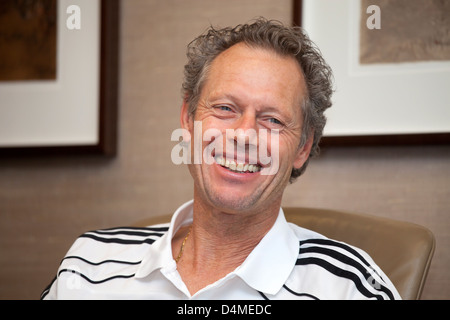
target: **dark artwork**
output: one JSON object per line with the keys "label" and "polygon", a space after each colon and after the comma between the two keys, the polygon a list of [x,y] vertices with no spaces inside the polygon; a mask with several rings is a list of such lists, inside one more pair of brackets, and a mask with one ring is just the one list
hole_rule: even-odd
{"label": "dark artwork", "polygon": [[56,61],[56,39],[57,17],[57,0],[0,0],[0,81],[46,80],[56,79],[57,62]]}

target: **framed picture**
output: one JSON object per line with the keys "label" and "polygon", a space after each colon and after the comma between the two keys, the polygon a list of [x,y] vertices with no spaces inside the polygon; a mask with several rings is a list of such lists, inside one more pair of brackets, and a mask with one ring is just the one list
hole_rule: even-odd
{"label": "framed picture", "polygon": [[450,27],[450,17],[446,13],[450,8],[450,3],[424,0],[413,1],[393,0],[376,1],[356,0],[294,0],[294,23],[303,27],[320,49],[333,70],[335,81],[335,92],[333,96],[333,106],[326,113],[328,120],[322,145],[379,145],[402,144],[450,144],[450,46],[447,38]]}
{"label": "framed picture", "polygon": [[17,1],[5,0],[0,15],[0,38],[5,41],[6,55],[0,64],[0,155],[63,154],[97,154],[111,156],[116,155],[117,131],[118,51],[119,0],[79,0]]}

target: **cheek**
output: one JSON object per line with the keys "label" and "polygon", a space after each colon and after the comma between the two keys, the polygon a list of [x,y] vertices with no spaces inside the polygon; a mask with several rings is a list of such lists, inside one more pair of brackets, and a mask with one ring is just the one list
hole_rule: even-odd
{"label": "cheek", "polygon": [[280,162],[285,162],[285,160],[289,160],[290,163],[294,158],[297,152],[298,148],[300,142],[298,138],[290,135],[289,136],[283,135],[273,135],[273,133],[267,141],[268,143],[268,149],[273,157],[274,156],[278,155],[280,159]]}
{"label": "cheek", "polygon": [[261,172],[262,175],[268,175],[289,176],[292,169],[294,157],[293,153],[295,142],[285,138],[284,135],[275,134],[271,133],[265,140],[260,138],[265,135],[260,135],[259,148],[259,159],[263,165],[267,165]]}
{"label": "cheek", "polygon": [[194,127],[192,134],[194,142],[191,144],[192,150],[192,156],[194,163],[199,164],[213,164],[213,153],[218,154],[222,152],[224,144],[223,138],[223,134],[220,127],[220,124],[213,120],[207,119],[201,120],[197,119],[194,123]]}

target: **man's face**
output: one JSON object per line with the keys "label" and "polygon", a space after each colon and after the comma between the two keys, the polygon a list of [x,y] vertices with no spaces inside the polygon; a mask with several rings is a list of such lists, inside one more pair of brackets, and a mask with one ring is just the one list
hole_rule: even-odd
{"label": "man's face", "polygon": [[[186,104],[182,111],[182,124],[194,137],[194,121],[201,126],[203,139],[206,132],[222,133],[202,142],[202,154],[206,154],[216,161],[203,161],[199,164],[190,164],[189,169],[194,180],[194,198],[199,197],[209,206],[230,213],[246,211],[255,211],[280,206],[283,191],[289,181],[292,168],[300,168],[308,157],[311,145],[310,140],[304,147],[299,148],[302,125],[301,105],[305,94],[305,84],[301,70],[297,62],[292,57],[283,57],[265,49],[251,48],[243,44],[237,44],[221,54],[213,61],[202,90],[194,116],[188,116]],[[269,156],[276,164],[275,169],[268,175],[267,161],[261,161],[261,154]],[[256,132],[256,136],[243,136],[230,134],[230,129],[237,131]],[[226,157],[237,165],[225,162]]]}

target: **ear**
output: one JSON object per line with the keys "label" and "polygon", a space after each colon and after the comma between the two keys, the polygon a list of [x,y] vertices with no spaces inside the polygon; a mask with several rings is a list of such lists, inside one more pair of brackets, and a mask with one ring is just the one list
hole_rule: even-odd
{"label": "ear", "polygon": [[183,99],[183,103],[181,108],[180,119],[181,127],[189,131],[192,127],[193,120],[192,117],[189,112],[189,103],[185,100],[187,99]]}
{"label": "ear", "polygon": [[296,169],[300,169],[307,160],[310,154],[314,138],[314,134],[312,132],[309,136],[308,140],[306,142],[303,147],[299,148],[298,148],[296,156],[294,160],[293,167]]}

